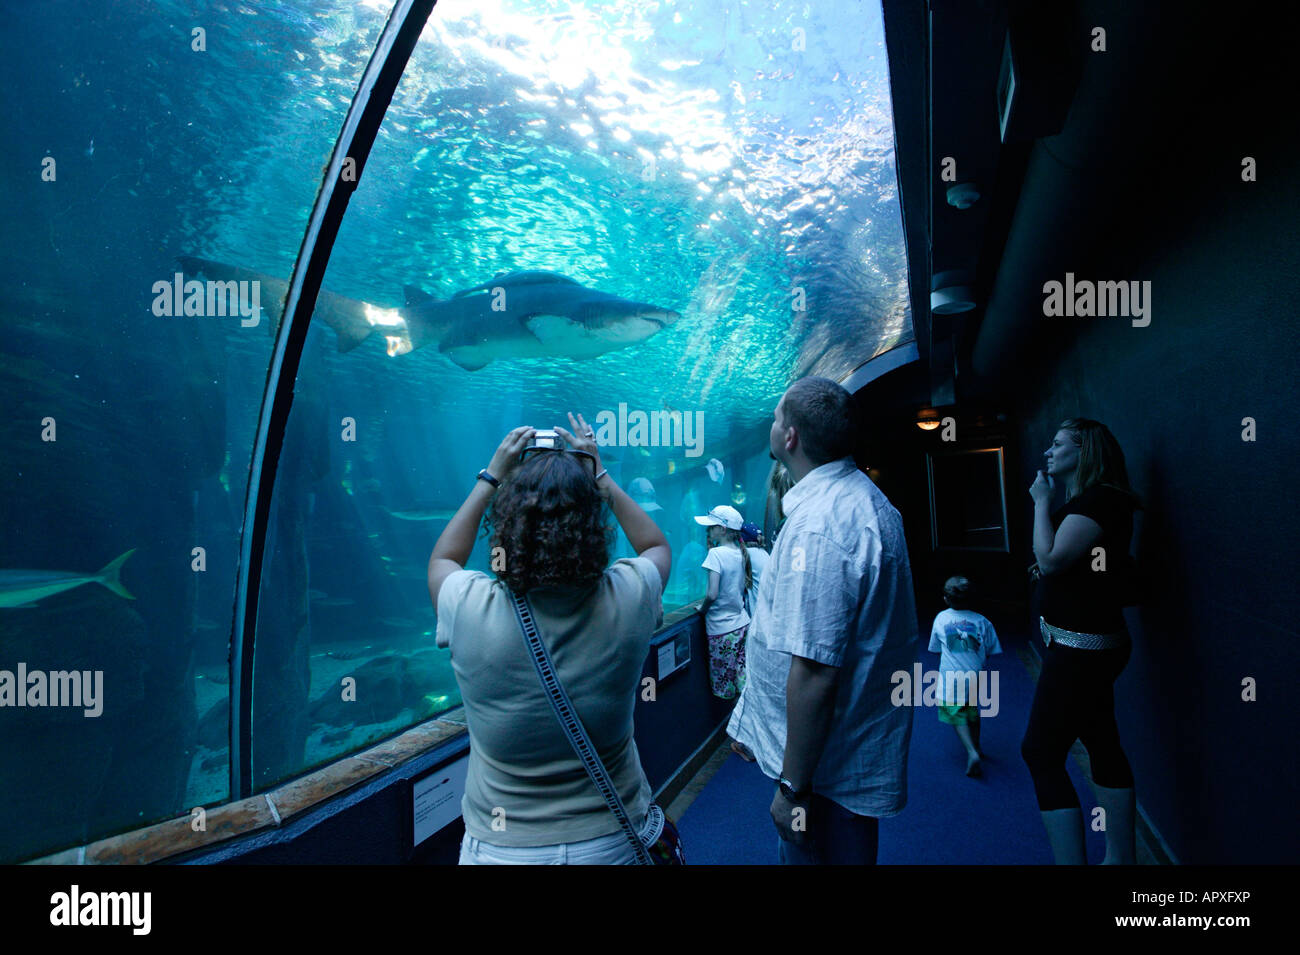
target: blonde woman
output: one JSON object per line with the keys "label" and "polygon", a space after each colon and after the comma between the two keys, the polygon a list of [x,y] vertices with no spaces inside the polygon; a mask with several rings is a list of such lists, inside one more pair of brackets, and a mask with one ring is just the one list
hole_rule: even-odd
{"label": "blonde woman", "polygon": [[[1071,418],[1061,423],[1029,492],[1034,502],[1033,547],[1037,563],[1032,570],[1043,586],[1040,628],[1047,646],[1022,746],[1056,863],[1081,865],[1086,863],[1082,808],[1064,767],[1071,745],[1078,738],[1088,751],[1097,798],[1106,815],[1106,865],[1135,863],[1135,792],[1132,771],[1122,747],[1114,714],[1113,684],[1128,662],[1132,647],[1123,615],[1133,513],[1141,504],[1129,485],[1122,449],[1104,424],[1085,418]],[[1052,511],[1053,489],[1063,485],[1068,495],[1064,505]]]}

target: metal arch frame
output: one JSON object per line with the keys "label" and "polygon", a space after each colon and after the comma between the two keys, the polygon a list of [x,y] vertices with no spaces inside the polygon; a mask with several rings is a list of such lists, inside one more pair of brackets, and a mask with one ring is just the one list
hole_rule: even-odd
{"label": "metal arch frame", "polygon": [[[436,0],[397,0],[359,83],[337,139],[295,263],[267,376],[249,473],[235,597],[230,666],[230,799],[252,796],[252,692],[255,631],[263,561],[273,491],[302,351],[325,271],[345,213],[393,95]],[[356,177],[344,183],[340,176],[347,158],[355,162]]]}
{"label": "metal arch frame", "polygon": [[839,382],[851,394],[857,392],[878,378],[898,368],[919,360],[920,356],[918,341],[914,338],[877,355],[858,366]]}

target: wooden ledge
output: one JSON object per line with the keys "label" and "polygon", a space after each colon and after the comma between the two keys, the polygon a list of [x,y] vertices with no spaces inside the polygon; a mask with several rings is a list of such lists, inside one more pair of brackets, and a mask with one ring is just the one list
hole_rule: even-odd
{"label": "wooden ledge", "polygon": [[25,864],[62,865],[99,864],[149,864],[263,830],[278,828],[307,811],[466,732],[463,712],[458,708],[359,753],[350,754],[311,773],[292,780],[268,792],[206,810],[205,831],[194,831],[189,810],[182,816],[35,859]]}

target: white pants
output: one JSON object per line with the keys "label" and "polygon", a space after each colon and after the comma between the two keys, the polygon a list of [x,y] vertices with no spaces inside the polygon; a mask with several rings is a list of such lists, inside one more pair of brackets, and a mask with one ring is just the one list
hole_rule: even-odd
{"label": "white pants", "polygon": [[[509,847],[493,845],[466,834],[462,842],[459,865],[637,865],[636,853],[621,829],[616,832],[584,841],[532,847]],[[662,824],[650,814],[641,825],[639,835],[647,845],[658,839],[662,831]]]}

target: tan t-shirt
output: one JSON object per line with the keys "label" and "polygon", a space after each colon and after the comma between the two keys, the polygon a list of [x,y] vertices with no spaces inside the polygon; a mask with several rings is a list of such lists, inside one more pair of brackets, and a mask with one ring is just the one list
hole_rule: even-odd
{"label": "tan t-shirt", "polygon": [[[437,646],[448,647],[465,708],[471,747],[462,811],[468,835],[500,846],[536,846],[581,841],[619,831],[619,824],[577,758],[543,690],[505,585],[479,571],[461,571],[448,575],[438,596]],[[596,584],[582,591],[540,587],[527,595],[536,625],[573,706],[596,747],[634,825],[642,821],[652,798],[633,737],[633,709],[651,637],[662,621],[662,584],[656,566],[644,557],[615,561]]]}

